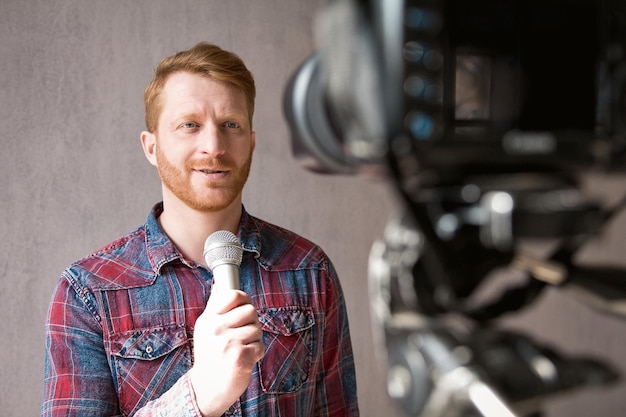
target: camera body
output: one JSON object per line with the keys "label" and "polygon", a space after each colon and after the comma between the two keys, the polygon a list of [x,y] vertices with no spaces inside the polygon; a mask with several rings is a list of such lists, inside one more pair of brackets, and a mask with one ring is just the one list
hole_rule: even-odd
{"label": "camera body", "polygon": [[[409,416],[493,416],[536,415],[546,397],[582,386],[604,384],[617,380],[614,370],[600,361],[570,358],[515,332],[500,331],[491,323],[502,315],[530,305],[547,285],[574,287],[596,306],[622,314],[626,297],[622,282],[623,270],[577,266],[574,255],[626,202],[608,211],[584,195],[580,178],[592,170],[614,172],[626,169],[626,1],[615,0],[333,0],[320,12],[315,30],[318,49],[295,73],[285,90],[285,115],[292,131],[292,153],[311,171],[328,174],[383,174],[398,193],[402,206],[398,220],[392,221],[370,254],[370,286],[373,318],[389,364],[389,393]],[[513,268],[527,276],[526,284],[503,291],[495,301],[477,305],[471,300],[487,276],[502,268]],[[520,238],[558,238],[560,245],[546,259],[529,257],[518,250]],[[548,373],[536,372],[538,362],[549,369]],[[492,362],[493,357],[504,358],[505,364]],[[449,325],[459,317],[464,326]]]}
{"label": "camera body", "polygon": [[[358,172],[360,167],[380,162],[397,137],[402,152],[415,154],[420,172],[431,171],[440,176],[458,178],[469,174],[534,170],[567,170],[597,166],[612,169],[623,168],[626,139],[626,5],[618,0],[395,0],[349,1],[332,1],[318,18],[317,35],[319,49],[314,61],[297,72],[287,90],[285,112],[292,128],[294,154],[303,160],[315,154],[306,167],[318,172]],[[309,90],[294,91],[295,80],[310,76]]]}
{"label": "camera body", "polygon": [[546,169],[573,169],[597,164],[614,167],[621,158],[626,137],[625,66],[626,25],[624,3],[615,1],[576,0],[422,1],[406,1],[402,54],[403,62],[397,66],[402,73],[402,120],[396,120],[400,130],[409,133],[422,168],[438,171],[460,170],[463,174]]}

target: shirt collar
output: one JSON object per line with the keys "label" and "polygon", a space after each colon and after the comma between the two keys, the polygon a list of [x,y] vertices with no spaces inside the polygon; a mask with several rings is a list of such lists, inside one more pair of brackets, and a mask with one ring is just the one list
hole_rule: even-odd
{"label": "shirt collar", "polygon": [[[148,259],[155,273],[158,274],[162,266],[172,261],[179,260],[183,263],[191,268],[197,268],[198,265],[185,259],[180,253],[162,229],[158,221],[158,217],[163,213],[163,203],[159,202],[153,208],[148,216],[145,226],[146,236],[146,246]],[[242,206],[242,214],[239,227],[238,237],[244,250],[248,252],[252,252],[256,259],[261,255],[261,238],[259,229],[255,218],[252,216]]]}
{"label": "shirt collar", "polygon": [[155,273],[158,274],[162,266],[177,259],[185,262],[182,256],[162,229],[158,221],[158,217],[163,213],[163,203],[159,201],[153,208],[148,216],[145,226],[146,238],[146,250],[149,261]]}
{"label": "shirt collar", "polygon": [[252,216],[242,206],[242,214],[239,229],[239,239],[243,249],[246,251],[254,253],[255,258],[259,258],[261,253],[261,235],[257,223],[257,219]]}

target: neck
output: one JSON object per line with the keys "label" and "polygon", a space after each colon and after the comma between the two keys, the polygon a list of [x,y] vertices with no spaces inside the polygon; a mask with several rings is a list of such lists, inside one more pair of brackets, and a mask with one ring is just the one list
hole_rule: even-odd
{"label": "neck", "polygon": [[164,200],[163,205],[164,209],[159,219],[161,227],[176,247],[185,258],[206,266],[203,254],[204,244],[208,236],[217,230],[227,230],[233,233],[237,234],[242,211],[242,204],[240,199],[236,199],[230,206],[222,210],[214,212],[203,212],[193,209],[179,201],[168,201]]}

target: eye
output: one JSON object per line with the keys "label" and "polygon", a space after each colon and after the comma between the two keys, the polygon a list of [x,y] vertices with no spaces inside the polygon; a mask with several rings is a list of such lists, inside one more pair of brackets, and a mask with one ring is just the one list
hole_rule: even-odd
{"label": "eye", "polygon": [[180,125],[180,128],[187,129],[194,129],[200,126],[197,123],[193,122],[185,122]]}
{"label": "eye", "polygon": [[236,122],[225,122],[224,125],[226,128],[233,129],[239,128],[241,126]]}

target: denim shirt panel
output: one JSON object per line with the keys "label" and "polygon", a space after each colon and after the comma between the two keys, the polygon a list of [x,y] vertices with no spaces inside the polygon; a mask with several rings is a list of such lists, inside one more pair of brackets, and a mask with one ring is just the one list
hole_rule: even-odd
{"label": "denim shirt panel", "polygon": [[[94,317],[102,321],[104,347],[108,356],[122,412],[130,414],[164,393],[192,367],[194,323],[205,307],[211,291],[212,275],[208,270],[185,260],[162,231],[156,220],[163,207],[157,204],[144,225],[69,269],[75,290]],[[297,412],[314,409],[317,394],[316,386],[327,371],[322,364],[324,349],[326,312],[331,307],[327,303],[341,290],[328,287],[338,280],[332,265],[326,256],[316,245],[283,229],[250,216],[244,209],[239,230],[239,238],[244,248],[244,256],[240,269],[242,290],[249,294],[259,314],[267,354],[253,371],[252,382],[232,411],[245,414],[264,409],[274,409],[273,413]],[[354,395],[356,404],[356,385],[343,387]],[[348,381],[354,379],[353,369],[348,369]]]}
{"label": "denim shirt panel", "polygon": [[[75,290],[94,317],[101,322],[103,347],[106,353],[121,412],[125,415],[132,414],[152,400],[158,398],[171,387],[191,368],[193,325],[196,319],[204,310],[210,289],[208,272],[181,266],[180,261],[173,261],[162,267],[160,275],[155,275],[151,268],[127,261],[129,246],[134,251],[136,245],[120,245],[90,257],[66,271]],[[133,233],[136,239],[143,239],[142,235]]]}
{"label": "denim shirt panel", "polygon": [[238,236],[244,250],[251,253],[267,271],[283,271],[307,269],[319,269],[324,270],[328,269],[329,260],[324,252],[314,243],[283,228],[254,217],[248,214],[244,206]]}

